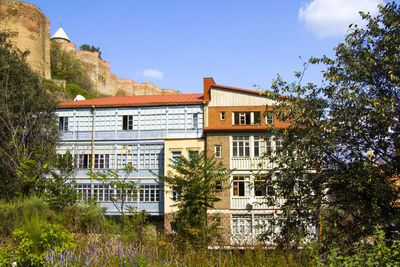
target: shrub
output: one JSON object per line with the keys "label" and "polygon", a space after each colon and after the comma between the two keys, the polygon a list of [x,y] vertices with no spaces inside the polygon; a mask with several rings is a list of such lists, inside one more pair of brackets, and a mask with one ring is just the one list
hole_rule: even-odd
{"label": "shrub", "polygon": [[6,237],[11,235],[14,229],[15,228],[21,226],[25,220],[30,218],[35,215],[39,215],[39,217],[43,217],[47,218],[52,216],[48,204],[41,198],[34,196],[27,198],[23,199],[18,199],[13,202],[9,203],[2,201],[0,203],[0,236]]}
{"label": "shrub", "polygon": [[99,233],[103,232],[105,227],[107,223],[104,214],[104,210],[98,204],[90,203],[80,203],[72,206],[66,207],[61,215],[61,220],[66,227],[72,232],[77,233]]}
{"label": "shrub", "polygon": [[[385,234],[381,227],[377,226],[374,233],[372,243],[366,242],[362,243],[358,242],[353,245],[353,252],[349,255],[340,255],[338,249],[332,249],[330,254],[328,257],[329,266],[400,266],[400,241],[391,242],[385,239]],[[391,246],[387,244],[392,243]]]}
{"label": "shrub", "polygon": [[36,215],[29,220],[26,220],[22,226],[13,231],[14,240],[17,247],[16,254],[19,260],[19,262],[25,266],[42,266],[45,262],[46,251],[51,249],[53,250],[60,251],[66,248],[71,248],[74,246],[73,242],[72,235],[66,231],[62,225],[49,223],[40,218]]}
{"label": "shrub", "polygon": [[93,97],[87,90],[83,89],[78,85],[70,83],[69,82],[66,86],[66,90],[71,97],[75,97],[77,95],[81,95],[88,99]]}

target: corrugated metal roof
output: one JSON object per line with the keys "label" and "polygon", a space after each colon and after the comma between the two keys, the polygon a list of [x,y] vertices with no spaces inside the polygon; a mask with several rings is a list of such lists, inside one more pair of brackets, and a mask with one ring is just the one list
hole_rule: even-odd
{"label": "corrugated metal roof", "polygon": [[202,94],[173,94],[169,95],[150,95],[128,96],[115,96],[111,97],[97,98],[86,100],[66,102],[59,104],[59,108],[80,107],[90,107],[94,105],[97,107],[116,106],[149,106],[162,105],[185,104],[193,104],[202,103],[204,98]]}

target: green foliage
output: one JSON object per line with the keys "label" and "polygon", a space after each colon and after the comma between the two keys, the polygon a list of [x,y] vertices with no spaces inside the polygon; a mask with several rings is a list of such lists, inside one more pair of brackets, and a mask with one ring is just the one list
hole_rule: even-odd
{"label": "green foliage", "polygon": [[23,226],[14,230],[13,233],[15,243],[16,241],[17,247],[16,254],[20,262],[25,266],[42,266],[45,262],[45,251],[51,249],[59,251],[63,249],[73,247],[73,240],[71,234],[66,231],[60,224],[51,224],[39,218],[37,214],[23,224]]}
{"label": "green foliage", "polygon": [[66,227],[70,232],[86,234],[91,233],[96,233],[94,234],[103,233],[107,230],[107,220],[104,215],[104,208],[101,208],[98,204],[92,203],[79,203],[72,206],[67,206],[60,215],[60,220]]}
{"label": "green foliage", "polygon": [[303,72],[296,73],[297,83],[288,83],[278,78],[272,85],[273,92],[268,93],[271,98],[277,101],[274,110],[278,119],[292,123],[287,130],[274,133],[283,138],[282,151],[278,157],[268,156],[277,166],[271,173],[270,185],[276,188],[271,200],[283,198],[284,219],[281,223],[283,231],[279,237],[288,247],[297,245],[306,232],[303,226],[309,224],[325,230],[321,240],[326,244],[333,243],[345,247],[373,234],[375,225],[381,224],[388,235],[400,231],[399,211],[395,204],[400,192],[396,180],[400,164],[399,158],[394,151],[399,142],[400,100],[400,76],[399,67],[400,51],[400,9],[395,3],[379,6],[380,14],[374,18],[368,15],[361,13],[363,19],[367,21],[366,28],[351,27],[345,43],[337,44],[335,60],[326,57],[310,59],[310,63],[322,63],[328,65],[325,73],[326,85],[319,87],[312,84],[301,85],[303,74],[309,64],[305,63]]}
{"label": "green foliage", "polygon": [[230,187],[224,186],[225,182],[233,171],[223,167],[222,162],[215,162],[214,158],[208,157],[204,151],[198,154],[194,153],[190,153],[189,158],[180,157],[169,166],[174,170],[166,175],[159,174],[159,178],[167,185],[174,189],[180,198],[176,205],[179,209],[174,217],[174,221],[171,224],[172,229],[177,233],[177,237],[184,243],[188,243],[194,247],[200,248],[204,248],[211,242],[212,236],[216,234],[215,230],[215,225],[210,225],[207,215],[207,209],[212,208],[215,202],[220,200],[217,196],[218,191],[216,185],[221,185],[223,191]]}
{"label": "green foliage", "polygon": [[40,216],[45,217],[50,216],[48,203],[45,202],[42,198],[38,198],[32,195],[31,197],[23,199],[16,199],[11,203],[4,200],[0,202],[0,237],[6,238],[4,237],[10,236],[15,227],[21,226],[26,218],[31,218],[35,214],[40,214]]}
{"label": "green foliage", "polygon": [[64,88],[61,87],[56,85],[52,80],[44,79],[42,79],[42,83],[44,88],[47,92],[57,92],[64,91]]}
{"label": "green foliage", "polygon": [[59,43],[53,41],[51,44],[50,56],[51,62],[51,74],[53,79],[59,79],[66,80],[67,84],[70,83],[75,84],[82,88],[82,89],[89,90],[91,89],[92,85],[89,77],[85,71],[80,60],[76,58],[69,52],[61,47]]}
{"label": "green foliage", "polygon": [[87,90],[83,89],[78,85],[70,83],[69,82],[66,86],[65,90],[67,91],[70,96],[70,97],[74,98],[77,95],[81,95],[85,97],[85,99],[88,99],[93,98],[93,95],[89,92]]}
{"label": "green foliage", "polygon": [[[127,165],[120,170],[114,170],[108,169],[104,171],[90,172],[87,174],[91,177],[100,182],[105,186],[109,186],[117,190],[117,194],[113,194],[109,196],[110,200],[121,215],[124,216],[126,211],[125,203],[127,198],[133,197],[137,196],[137,184],[132,180],[128,178],[136,169],[132,165]],[[129,212],[129,205],[128,207],[127,207]]]}
{"label": "green foliage", "polygon": [[74,205],[77,201],[77,193],[74,187],[74,180],[70,177],[72,177],[75,171],[74,166],[74,159],[68,150],[64,155],[60,155],[54,158],[51,163],[48,171],[50,176],[44,182],[43,186],[45,190],[43,194],[45,199],[49,204],[51,208],[56,211],[60,211],[64,209],[68,206]]}
{"label": "green foliage", "polygon": [[382,228],[377,226],[375,229],[373,237],[369,240],[365,240],[364,244],[357,242],[354,244],[350,255],[340,255],[340,254],[338,249],[332,249],[328,258],[328,265],[331,266],[400,266],[400,241],[390,241],[385,239],[385,233]]}
{"label": "green foliage", "polygon": [[0,195],[9,200],[19,195],[26,195],[37,191],[37,186],[44,177],[44,163],[53,156],[55,146],[58,139],[58,123],[55,118],[54,111],[56,104],[54,100],[46,91],[38,75],[32,72],[25,61],[26,54],[14,48],[7,39],[8,35],[0,32]]}
{"label": "green foliage", "polygon": [[84,44],[83,44],[78,48],[81,50],[94,52],[98,52],[98,56],[101,60],[101,54],[102,52],[100,51],[100,47],[96,47],[92,45]]}

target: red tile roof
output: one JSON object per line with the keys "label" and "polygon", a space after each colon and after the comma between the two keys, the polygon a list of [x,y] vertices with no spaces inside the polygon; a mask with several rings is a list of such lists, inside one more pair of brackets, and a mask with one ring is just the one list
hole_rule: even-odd
{"label": "red tile roof", "polygon": [[163,105],[186,104],[198,104],[203,103],[203,94],[171,94],[169,95],[150,95],[128,96],[116,96],[100,98],[96,98],[87,100],[64,102],[59,104],[59,108],[82,107],[90,107],[94,105],[97,107],[122,106],[148,106]]}

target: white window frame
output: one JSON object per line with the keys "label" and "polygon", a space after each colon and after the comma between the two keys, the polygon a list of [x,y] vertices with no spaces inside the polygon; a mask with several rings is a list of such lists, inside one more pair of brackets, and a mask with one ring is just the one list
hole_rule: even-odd
{"label": "white window frame", "polygon": [[222,146],[220,145],[214,145],[214,152],[215,158],[221,158],[222,156]]}

